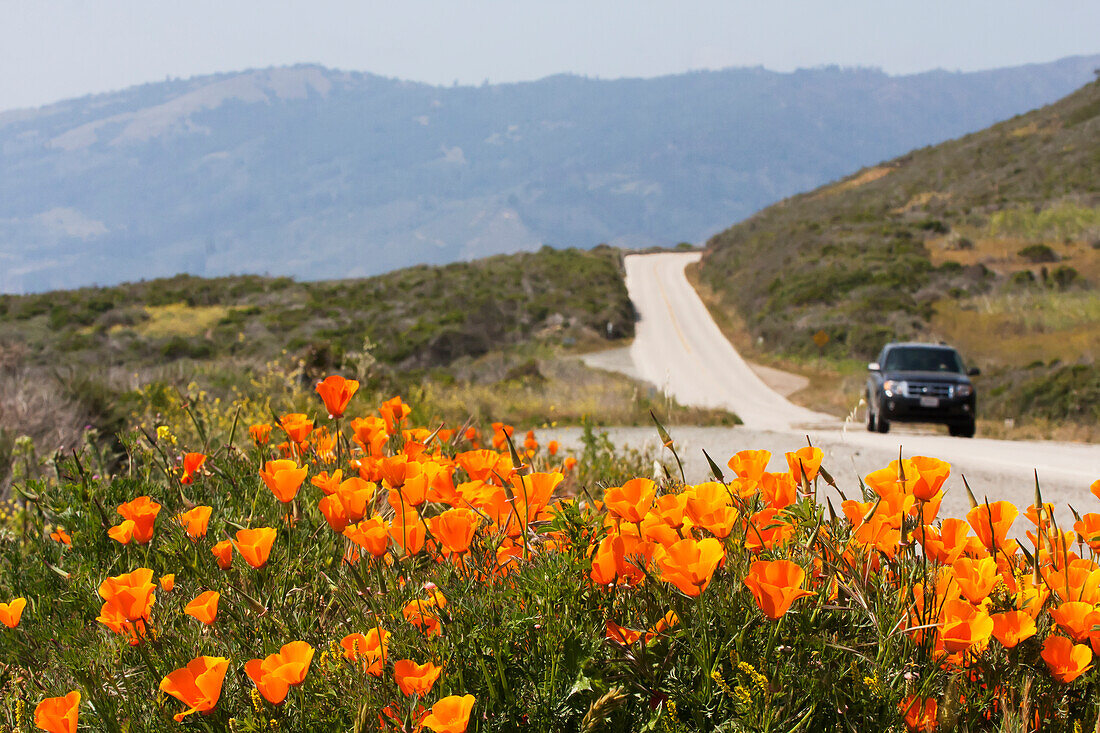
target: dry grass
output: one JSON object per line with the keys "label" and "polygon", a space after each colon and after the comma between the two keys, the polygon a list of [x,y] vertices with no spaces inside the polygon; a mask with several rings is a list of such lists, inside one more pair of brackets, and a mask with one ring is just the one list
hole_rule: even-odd
{"label": "dry grass", "polygon": [[622,375],[587,367],[575,358],[558,356],[537,360],[537,376],[507,379],[504,366],[481,362],[477,371],[483,376],[501,376],[497,381],[462,382],[451,384],[426,382],[413,400],[430,406],[440,419],[460,423],[471,416],[480,422],[500,420],[517,424],[548,426],[559,424],[577,424],[585,420],[604,425],[638,425],[651,423],[650,408],[664,422],[670,424],[707,425],[736,425],[736,417],[725,411],[682,406],[655,388]]}
{"label": "dry grass", "polygon": [[1050,291],[1025,292],[976,297],[962,301],[943,300],[938,303],[932,323],[937,334],[963,350],[965,354],[976,355],[988,365],[1025,366],[1034,362],[1048,363],[1055,359],[1070,363],[1080,360],[1093,361],[1100,357],[1100,292],[1091,290],[1062,292]]}
{"label": "dry grass", "polygon": [[0,348],[0,497],[6,496],[14,442],[19,436],[27,436],[32,439],[39,454],[50,455],[56,452],[80,446],[85,418],[80,408],[65,396],[57,380],[24,366],[21,351],[18,347]]}
{"label": "dry grass", "polygon": [[[1021,236],[993,236],[974,230],[960,228],[949,235],[929,239],[927,246],[931,262],[937,267],[947,262],[954,262],[964,266],[983,265],[999,275],[1008,276],[1025,269],[1030,270],[1038,277],[1042,268],[1019,255],[1020,250],[1038,242]],[[1088,239],[1045,239],[1038,243],[1047,245],[1058,256],[1058,262],[1046,265],[1049,271],[1059,266],[1072,267],[1077,270],[1081,278],[1095,286],[1100,277],[1100,250],[1094,248]],[[959,248],[958,243],[962,237],[970,241],[969,248]]]}
{"label": "dry grass", "polygon": [[1065,442],[1094,443],[1100,442],[1100,427],[1065,421],[1052,421],[1040,418],[1034,418],[1017,422],[1012,420],[989,420],[979,419],[976,424],[979,437],[1006,440],[1051,440]]}
{"label": "dry grass", "polygon": [[832,186],[827,187],[817,194],[818,197],[828,196],[855,189],[882,178],[889,174],[895,168],[892,166],[878,166],[863,170],[857,174]]}
{"label": "dry grass", "polygon": [[133,328],[141,336],[149,338],[163,338],[175,336],[190,337],[201,335],[221,321],[232,309],[221,305],[201,306],[189,306],[183,302],[159,306],[146,306],[145,311],[149,318]]}

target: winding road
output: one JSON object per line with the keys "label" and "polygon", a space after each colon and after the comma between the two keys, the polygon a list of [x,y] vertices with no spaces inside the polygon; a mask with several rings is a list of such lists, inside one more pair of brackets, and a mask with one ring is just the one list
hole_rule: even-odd
{"label": "winding road", "polygon": [[[932,455],[952,463],[953,470],[942,509],[944,515],[963,516],[969,506],[959,475],[964,475],[979,498],[1009,499],[1022,508],[1032,503],[1036,471],[1043,489],[1043,499],[1061,505],[1060,518],[1073,522],[1065,504],[1069,501],[1079,512],[1100,511],[1100,502],[1089,493],[1089,485],[1100,476],[1100,446],[1093,444],[954,438],[896,425],[889,434],[868,433],[861,423],[847,425],[837,418],[795,405],[765,385],[721,332],[685,275],[684,266],[701,258],[700,252],[630,255],[625,260],[627,289],[639,315],[635,339],[628,352],[620,350],[618,358],[596,355],[585,360],[594,366],[619,370],[653,384],[683,404],[726,408],[738,414],[744,424],[735,428],[675,428],[671,431],[681,448],[689,481],[701,481],[708,473],[701,447],[722,465],[731,454],[744,448],[763,448],[773,451],[771,470],[787,470],[783,453],[805,445],[807,437],[826,452],[825,462],[842,487],[850,486],[858,496],[856,478],[885,465],[901,451],[906,455]],[[637,445],[655,439],[652,429],[623,428],[610,431],[613,441]]]}

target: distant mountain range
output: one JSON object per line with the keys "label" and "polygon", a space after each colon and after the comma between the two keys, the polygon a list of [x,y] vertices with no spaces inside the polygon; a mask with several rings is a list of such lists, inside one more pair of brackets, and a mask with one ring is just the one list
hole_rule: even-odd
{"label": "distant mountain range", "polygon": [[692,73],[654,79],[601,80],[562,75],[528,83],[445,88],[311,66],[256,70],[159,83],[0,115],[0,292],[27,292],[144,279],[184,272],[207,276],[255,272],[318,279],[372,275],[416,263],[443,263],[542,246],[649,245],[701,240],[779,199],[905,151],[956,137],[1060,98],[1092,79],[1100,55],[984,72],[890,76],[876,70],[828,67],[780,74],[757,68]]}

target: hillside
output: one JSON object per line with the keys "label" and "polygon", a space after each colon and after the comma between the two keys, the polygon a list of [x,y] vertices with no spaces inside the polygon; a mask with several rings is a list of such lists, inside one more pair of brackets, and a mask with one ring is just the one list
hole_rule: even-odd
{"label": "hillside", "polygon": [[530,83],[443,88],[312,66],[256,70],[159,83],[0,115],[0,292],[32,292],[186,274],[206,277],[264,273],[304,280],[370,276],[420,263],[439,264],[542,246],[665,245],[683,240],[696,242],[774,201],[831,180],[859,166],[971,131],[1061,97],[1088,80],[1100,57],[1079,57],[1051,63],[975,73],[932,72],[896,78],[875,70],[825,68],[778,74],[757,68],[704,72],[654,79],[602,80],[560,75]]}
{"label": "hillside", "polygon": [[536,252],[505,255],[439,267],[417,266],[373,278],[299,282],[286,278],[247,276],[206,279],[183,275],[168,279],[22,296],[0,296],[0,345],[21,349],[27,365],[50,366],[153,368],[178,360],[262,363],[288,352],[308,358],[317,370],[341,366],[346,356],[362,350],[365,339],[371,341],[371,355],[381,363],[405,373],[450,365],[461,357],[472,357],[540,338],[556,341],[607,338],[607,323],[615,340],[633,335],[633,310],[622,281],[618,251],[605,246],[591,251],[545,249]]}
{"label": "hillside", "polygon": [[[943,339],[959,346],[968,360],[984,369],[986,414],[1100,422],[1100,293],[1100,80],[1051,105],[950,142],[918,150],[776,204],[711,239],[698,272],[699,280],[718,298],[718,310],[739,316],[762,350],[790,357],[871,360],[885,341],[896,339]],[[822,348],[812,337],[820,330],[830,337]]]}

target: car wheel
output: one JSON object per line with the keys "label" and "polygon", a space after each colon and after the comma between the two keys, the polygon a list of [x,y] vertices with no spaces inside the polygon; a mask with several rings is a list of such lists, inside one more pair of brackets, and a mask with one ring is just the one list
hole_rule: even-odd
{"label": "car wheel", "polygon": [[968,422],[948,425],[949,435],[956,437],[973,438],[977,429],[973,420]]}
{"label": "car wheel", "polygon": [[889,421],[884,417],[880,414],[876,416],[876,425],[875,427],[878,433],[886,433],[889,431],[890,425]]}
{"label": "car wheel", "polygon": [[876,428],[876,418],[871,406],[871,401],[868,396],[867,403],[867,430],[870,432],[874,432]]}

